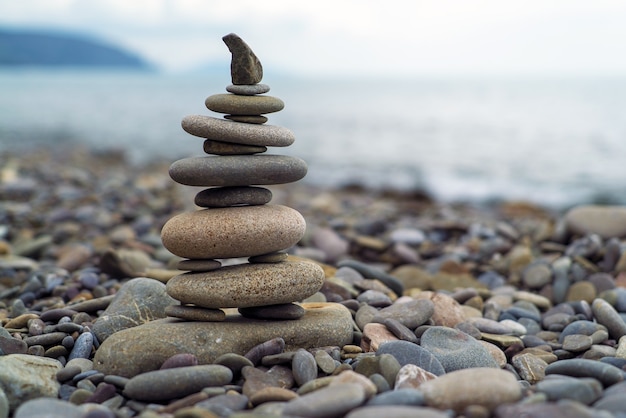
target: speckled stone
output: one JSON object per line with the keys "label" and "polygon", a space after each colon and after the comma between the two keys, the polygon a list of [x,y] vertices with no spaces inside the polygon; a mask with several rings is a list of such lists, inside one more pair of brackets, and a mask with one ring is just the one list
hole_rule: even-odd
{"label": "speckled stone", "polygon": [[247,257],[264,254],[289,248],[297,243],[305,234],[305,221],[298,211],[285,206],[277,205],[260,205],[258,206],[249,206],[207,209],[179,214],[170,219],[162,228],[161,237],[163,244],[170,252],[183,258],[196,259],[205,259]]}
{"label": "speckled stone", "polygon": [[263,155],[238,155],[194,157],[185,158],[174,162],[169,169],[170,177],[178,183],[190,186],[237,186],[282,184],[298,181],[307,174],[307,164],[299,158],[291,156],[261,154]]}
{"label": "speckled stone", "polygon": [[193,306],[173,305],[165,307],[165,314],[171,317],[174,317],[190,321],[223,321],[225,318],[225,312],[219,309],[210,309]]}
{"label": "speckled stone", "polygon": [[318,291],[322,286],[325,277],[322,268],[312,262],[284,262],[273,264],[243,264],[224,267],[215,271],[200,273],[185,273],[169,280],[167,284],[167,291],[169,295],[185,304],[192,304],[203,307],[216,309],[234,307],[243,308],[286,303],[302,300]]}
{"label": "speckled stone", "polygon": [[251,95],[262,94],[266,93],[270,91],[270,86],[262,83],[252,84],[236,85],[232,84],[227,86],[226,89],[228,92],[239,95]]}
{"label": "speckled stone", "polygon": [[259,124],[250,124],[222,119],[201,115],[191,115],[183,118],[182,123],[182,128],[189,134],[203,138],[213,140],[248,145],[285,147],[291,145],[295,140],[295,136],[291,130],[280,126]]}
{"label": "speckled stone", "polygon": [[247,96],[231,94],[214,94],[205,99],[205,104],[208,109],[220,113],[238,115],[259,115],[281,111],[284,107],[284,102],[280,99],[272,96],[262,95]]}
{"label": "speckled stone", "polygon": [[184,353],[194,354],[198,359],[199,364],[210,364],[223,354],[232,353],[243,355],[254,347],[279,335],[284,338],[286,351],[295,351],[300,348],[308,349],[323,346],[343,346],[352,342],[353,334],[353,321],[350,311],[340,304],[320,303],[302,304],[307,312],[300,320],[271,321],[250,319],[236,314],[229,314],[223,322],[185,322],[175,319],[162,319],[114,334],[101,344],[94,358],[94,368],[108,375],[116,375],[131,377],[144,372],[158,369],[164,361],[175,354]]}
{"label": "speckled stone", "polygon": [[599,298],[594,300],[591,306],[594,315],[597,322],[607,328],[610,336],[616,340],[619,340],[622,336],[626,335],[626,324],[617,311],[608,302]]}
{"label": "speckled stone", "polygon": [[242,205],[263,205],[269,203],[272,198],[272,194],[270,190],[260,187],[237,186],[233,187],[220,187],[205,189],[195,195],[194,202],[197,206],[209,208],[210,207],[228,207]]}
{"label": "speckled stone", "polygon": [[[206,139],[203,144],[204,153],[216,155],[246,155],[262,153],[267,151],[267,147],[263,146],[244,145]],[[251,123],[244,120],[237,120],[240,122]],[[246,118],[242,116],[241,118]],[[261,118],[268,119],[263,117]]]}
{"label": "speckled stone", "polygon": [[626,235],[626,206],[583,205],[571,209],[565,214],[564,219],[567,228],[570,232],[583,235],[590,234],[596,234],[605,239],[613,237],[622,237]]}
{"label": "speckled stone", "polygon": [[522,396],[521,387],[513,374],[505,370],[489,368],[471,368],[455,371],[425,382],[420,385],[420,389],[424,394],[427,405],[443,410],[452,409],[458,413],[462,413],[468,405],[482,405],[491,411],[499,405],[518,401]]}

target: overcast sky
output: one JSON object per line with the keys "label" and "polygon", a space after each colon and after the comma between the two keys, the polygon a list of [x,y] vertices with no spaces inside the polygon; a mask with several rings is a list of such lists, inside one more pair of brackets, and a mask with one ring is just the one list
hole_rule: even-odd
{"label": "overcast sky", "polygon": [[90,33],[130,49],[162,68],[171,71],[187,70],[212,60],[229,60],[230,56],[220,37],[234,31],[251,46],[266,68],[309,75],[506,74],[542,74],[575,75],[599,74],[626,75],[626,1],[620,0],[378,0],[318,0],[312,1],[278,0],[0,0],[0,26],[53,28]]}

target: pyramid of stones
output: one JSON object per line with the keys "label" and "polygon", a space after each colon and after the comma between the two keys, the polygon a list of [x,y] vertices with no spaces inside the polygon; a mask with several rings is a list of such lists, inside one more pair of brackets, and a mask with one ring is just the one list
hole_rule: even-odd
{"label": "pyramid of stones", "polygon": [[[209,110],[224,114],[224,119],[201,115],[186,116],[181,125],[187,133],[204,139],[203,149],[207,156],[184,158],[173,163],[168,170],[172,179],[182,185],[206,187],[195,196],[195,204],[202,209],[173,216],[164,226],[161,233],[163,245],[172,253],[183,258],[178,267],[187,272],[170,279],[167,284],[167,293],[182,303],[166,308],[167,315],[188,320],[219,321],[225,318],[224,308],[238,308],[241,315],[260,319],[297,319],[305,314],[305,310],[294,302],[300,301],[320,290],[324,280],[323,270],[318,265],[304,261],[289,261],[285,250],[296,244],[305,234],[305,222],[300,213],[289,207],[269,204],[272,194],[270,190],[261,186],[294,182],[304,177],[307,171],[307,164],[297,157],[266,154],[268,147],[287,147],[296,139],[291,131],[280,126],[266,125],[267,114],[283,110],[283,100],[265,94],[270,90],[269,86],[260,83],[263,73],[259,60],[246,43],[234,33],[223,38],[232,55],[231,68],[232,84],[226,88],[227,93],[211,95],[204,101]],[[218,260],[247,258],[248,262],[225,266]]]}

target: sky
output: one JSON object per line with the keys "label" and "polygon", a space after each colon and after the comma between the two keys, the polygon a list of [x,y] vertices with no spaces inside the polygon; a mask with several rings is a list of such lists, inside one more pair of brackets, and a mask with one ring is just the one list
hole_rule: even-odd
{"label": "sky", "polygon": [[231,32],[237,33],[250,45],[265,67],[297,75],[320,76],[505,75],[626,75],[626,1],[619,0],[339,0],[292,1],[286,0],[0,0],[0,27],[57,29],[87,33],[135,52],[163,70],[173,72],[187,71],[211,62],[230,60],[230,54],[221,40],[222,36]]}

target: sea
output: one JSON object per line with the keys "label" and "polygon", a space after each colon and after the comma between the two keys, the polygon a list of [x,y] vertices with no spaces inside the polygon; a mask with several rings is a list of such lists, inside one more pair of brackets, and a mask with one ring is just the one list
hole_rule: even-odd
{"label": "sea", "polygon": [[[286,109],[270,115],[268,124],[284,126],[295,132],[296,142],[288,148],[270,148],[270,153],[298,156],[308,162],[309,170],[303,182],[332,187],[355,185],[373,190],[422,191],[443,202],[471,202],[524,201],[558,209],[586,203],[626,204],[626,77],[483,77],[335,78],[294,77],[266,72],[263,82],[271,86],[269,94],[283,99]],[[0,152],[21,152],[34,148],[82,145],[96,151],[106,149],[124,150],[131,164],[144,164],[158,158],[172,160],[202,154],[202,139],[186,134],[179,125],[185,115],[203,114],[221,117],[206,109],[203,102],[208,95],[223,93],[230,82],[229,74],[173,74],[112,71],[58,70],[1,70],[0,75]]]}

